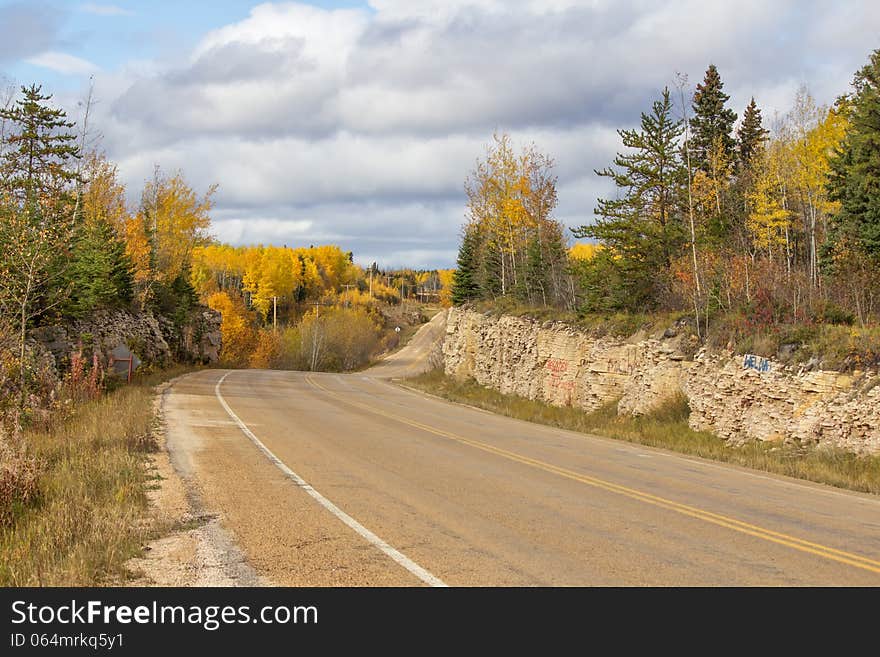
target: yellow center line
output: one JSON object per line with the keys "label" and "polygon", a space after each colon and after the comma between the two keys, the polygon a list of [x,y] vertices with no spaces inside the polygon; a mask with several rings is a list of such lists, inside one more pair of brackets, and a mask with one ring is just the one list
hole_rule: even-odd
{"label": "yellow center line", "polygon": [[880,561],[754,525],[726,516],[657,496],[646,492],[580,473],[440,429],[391,413],[386,412],[365,404],[347,399],[306,376],[305,380],[310,385],[351,406],[472,447],[582,483],[723,527],[810,554],[880,574]]}

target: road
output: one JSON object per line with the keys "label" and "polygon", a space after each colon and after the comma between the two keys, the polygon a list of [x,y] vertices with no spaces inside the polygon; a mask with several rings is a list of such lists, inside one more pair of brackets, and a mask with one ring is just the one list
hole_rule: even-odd
{"label": "road", "polygon": [[442,319],[433,321],[398,355],[377,368],[349,375],[255,370],[205,370],[180,378],[169,390],[164,401],[171,458],[199,492],[203,506],[216,515],[262,580],[280,585],[352,586],[684,585],[859,586],[880,585],[880,499],[616,441],[536,425],[453,404],[396,386],[386,378],[418,370],[442,328]]}

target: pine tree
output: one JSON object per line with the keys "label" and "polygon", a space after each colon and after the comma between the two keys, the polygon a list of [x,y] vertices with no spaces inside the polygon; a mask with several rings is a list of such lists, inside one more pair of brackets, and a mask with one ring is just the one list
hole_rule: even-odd
{"label": "pine tree", "polygon": [[23,206],[29,201],[46,203],[51,202],[55,205],[65,202],[69,205],[73,197],[72,183],[77,180],[76,170],[69,165],[81,156],[75,142],[77,137],[69,131],[75,124],[66,120],[65,112],[48,104],[53,96],[41,94],[41,86],[21,87],[22,97],[10,108],[0,109],[0,118],[14,127],[12,133],[7,135],[0,170],[3,188]]}
{"label": "pine tree", "polygon": [[70,162],[79,157],[74,135],[68,132],[73,125],[62,111],[48,106],[51,96],[42,95],[40,86],[22,87],[22,97],[10,108],[0,109],[0,118],[5,124],[0,165],[0,278],[0,317],[15,317],[20,387],[21,391],[20,404],[24,405],[27,370],[26,355],[26,333],[29,322],[61,304],[68,289],[62,284],[73,221],[73,182],[78,178]]}
{"label": "pine tree", "polygon": [[850,128],[837,155],[830,161],[831,173],[827,187],[831,200],[840,202],[840,209],[831,222],[831,243],[840,240],[846,235],[867,255],[880,265],[880,49],[873,51],[868,64],[856,74],[854,81],[855,90],[850,99]]}
{"label": "pine tree", "polygon": [[[683,131],[683,123],[672,119],[672,106],[669,90],[664,88],[661,100],[654,102],[651,114],[641,114],[641,130],[619,130],[623,145],[634,152],[617,155],[614,162],[618,170],[609,168],[595,173],[612,179],[621,193],[614,199],[598,199],[596,224],[574,228],[575,237],[599,239],[613,256],[601,260],[601,264],[615,267],[624,275],[604,277],[620,281],[627,289],[623,295],[613,295],[615,299],[633,310],[656,302],[672,260],[678,253],[684,241],[680,202],[686,175],[680,156],[679,138]],[[607,294],[596,292],[597,297],[610,298]],[[602,276],[593,281],[601,285]]]}
{"label": "pine tree", "polygon": [[735,143],[732,133],[737,117],[736,113],[725,107],[725,103],[729,100],[729,96],[723,92],[723,83],[714,64],[709,66],[702,83],[697,85],[692,107],[695,115],[690,119],[691,136],[690,145],[695,167],[709,173],[711,172],[711,154],[716,141],[720,140],[725,158],[730,160],[734,154]]}
{"label": "pine tree", "polygon": [[737,132],[737,146],[738,166],[740,171],[748,169],[753,157],[763,146],[769,133],[762,126],[761,112],[756,103],[753,96],[744,112],[742,122]]}
{"label": "pine tree", "polygon": [[476,227],[470,226],[465,230],[457,259],[457,268],[453,276],[452,301],[456,306],[479,297],[480,288],[477,280],[479,237]]}
{"label": "pine tree", "polygon": [[131,301],[133,288],[131,264],[125,252],[125,243],[117,237],[114,227],[104,220],[81,223],[77,228],[71,250],[70,264],[65,274],[70,286],[70,295],[64,305],[64,314],[74,317],[79,317],[97,308],[124,305]]}

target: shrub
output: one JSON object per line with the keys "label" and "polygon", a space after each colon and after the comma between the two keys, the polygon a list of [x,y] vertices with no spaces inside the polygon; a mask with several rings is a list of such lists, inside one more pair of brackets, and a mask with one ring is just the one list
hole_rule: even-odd
{"label": "shrub", "polygon": [[39,491],[38,482],[41,468],[37,459],[27,454],[19,436],[7,436],[0,427],[0,527],[10,525],[21,508],[31,503],[38,497]]}

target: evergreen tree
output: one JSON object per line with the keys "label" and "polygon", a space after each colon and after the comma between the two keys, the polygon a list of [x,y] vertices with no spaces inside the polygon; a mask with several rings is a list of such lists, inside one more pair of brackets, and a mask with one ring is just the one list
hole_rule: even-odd
{"label": "evergreen tree", "polygon": [[847,243],[872,259],[876,265],[880,264],[880,50],[874,50],[868,63],[856,74],[853,85],[855,90],[850,99],[850,128],[837,155],[830,161],[831,171],[827,187],[830,199],[840,202],[840,209],[832,219],[830,229],[830,250]]}
{"label": "evergreen tree", "polygon": [[734,153],[735,143],[732,133],[737,117],[736,113],[725,107],[725,103],[729,100],[729,96],[723,92],[723,83],[715,66],[710,65],[701,84],[697,85],[692,107],[695,115],[690,119],[691,136],[690,143],[694,166],[709,173],[711,152],[716,142],[720,141],[725,158],[730,160]]}
{"label": "evergreen tree", "polygon": [[744,112],[742,122],[737,132],[737,148],[738,164],[740,171],[748,169],[753,157],[763,146],[769,133],[762,126],[761,112],[756,103],[753,96]]}
{"label": "evergreen tree", "polygon": [[477,228],[477,256],[478,266],[476,274],[476,281],[479,289],[478,298],[483,299],[494,299],[503,295],[502,282],[502,269],[504,265],[500,250],[490,243],[485,233]]}
{"label": "evergreen tree", "polygon": [[[679,138],[683,131],[682,121],[673,121],[669,89],[664,89],[661,100],[654,102],[651,114],[641,114],[641,130],[618,130],[624,144],[631,152],[617,155],[614,162],[617,170],[609,168],[595,173],[611,178],[619,190],[617,198],[598,200],[596,224],[574,228],[575,237],[598,239],[612,255],[601,260],[601,265],[618,269],[621,275],[603,276],[608,282],[617,281],[626,289],[612,301],[632,309],[654,304],[662,290],[671,261],[678,253],[684,240],[680,203],[686,173],[680,158]],[[601,286],[603,277],[599,276],[593,282]],[[596,293],[605,299],[609,296]]]}
{"label": "evergreen tree", "polygon": [[10,108],[0,109],[0,117],[13,127],[11,134],[4,136],[6,141],[0,168],[0,179],[5,190],[23,206],[30,200],[57,205],[65,202],[70,206],[73,199],[71,183],[77,180],[76,170],[69,165],[81,156],[75,142],[76,136],[69,131],[75,124],[66,120],[66,112],[48,105],[52,95],[42,95],[40,86],[21,87],[22,97]]}
{"label": "evergreen tree", "polygon": [[457,260],[457,268],[453,276],[452,300],[455,305],[460,305],[468,301],[476,299],[480,296],[480,287],[477,279],[479,240],[478,231],[473,225],[465,229]]}
{"label": "evergreen tree", "polygon": [[26,352],[26,334],[29,323],[57,306],[65,297],[68,289],[62,282],[73,221],[73,182],[78,178],[70,162],[79,157],[74,135],[68,132],[74,125],[67,121],[64,112],[47,105],[51,97],[42,95],[40,86],[22,87],[22,97],[11,107],[0,109],[0,117],[5,125],[0,163],[0,295],[0,317],[15,317],[17,338],[17,354],[21,395],[20,404],[24,404],[27,373]]}
{"label": "evergreen tree", "polygon": [[544,257],[544,250],[541,238],[536,234],[529,242],[526,252],[526,270],[524,279],[525,285],[520,295],[531,305],[548,305],[549,280],[547,264]]}
{"label": "evergreen tree", "polygon": [[114,229],[107,221],[94,221],[81,224],[76,229],[71,250],[70,264],[66,271],[71,293],[64,305],[64,313],[70,316],[79,317],[96,308],[128,304],[132,298],[133,287],[131,265],[125,251],[125,243],[117,237]]}

